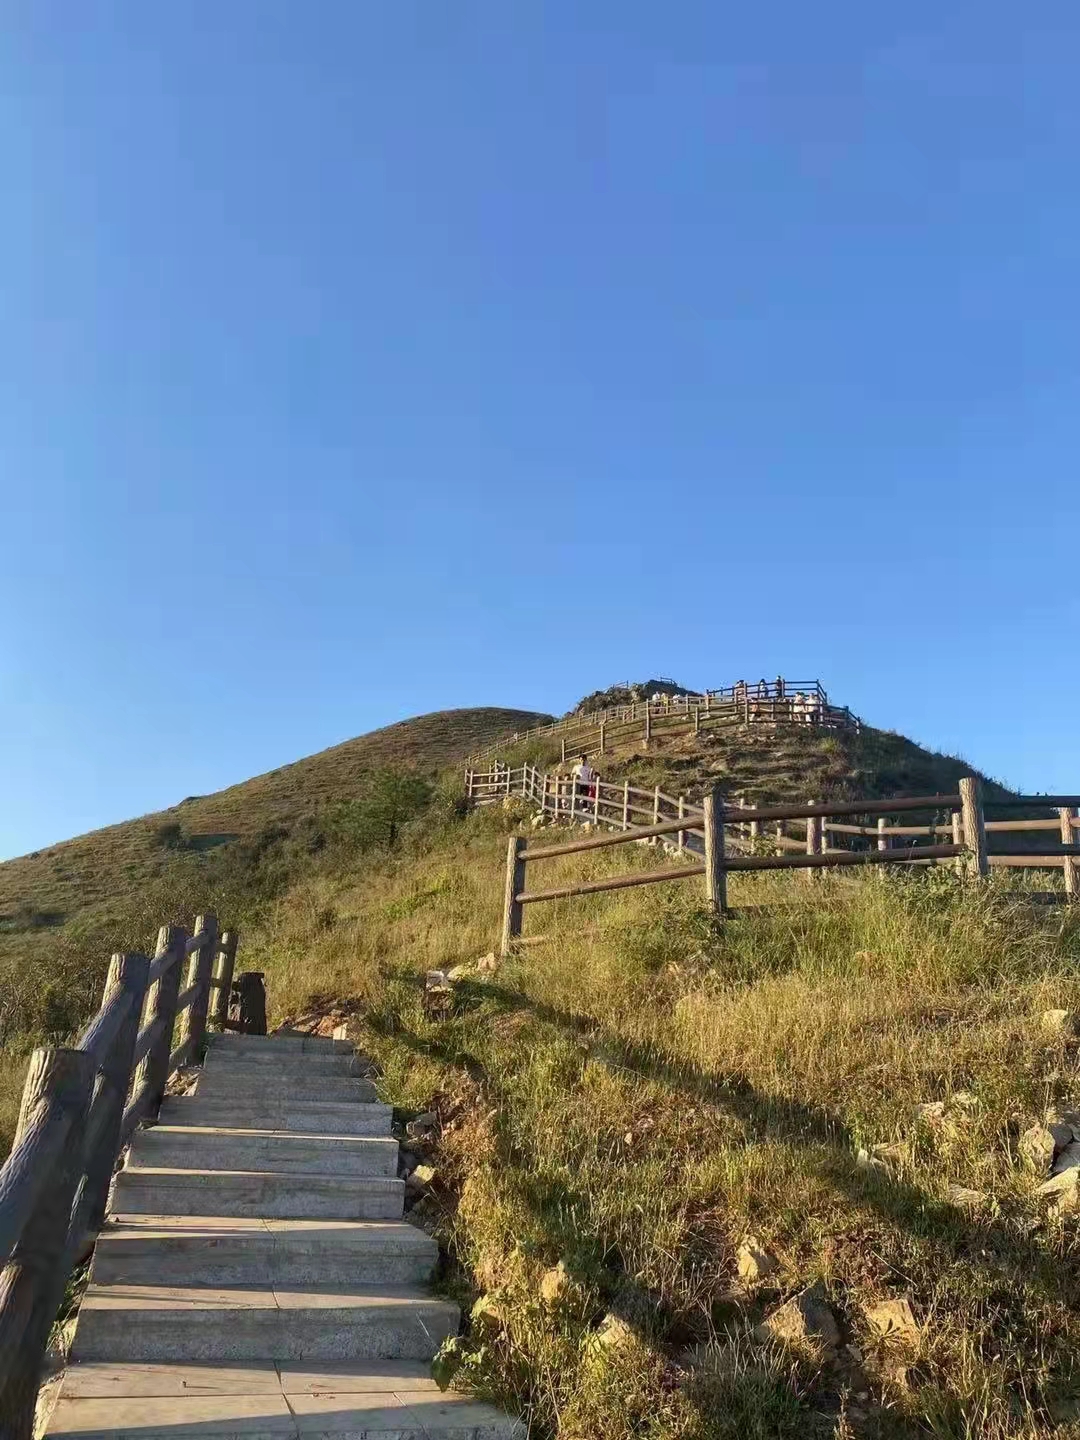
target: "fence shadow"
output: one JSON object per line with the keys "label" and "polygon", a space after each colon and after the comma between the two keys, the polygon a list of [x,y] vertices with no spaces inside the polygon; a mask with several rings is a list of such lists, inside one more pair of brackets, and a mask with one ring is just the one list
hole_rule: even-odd
{"label": "fence shadow", "polygon": [[[603,1047],[605,1063],[664,1088],[682,1099],[723,1109],[741,1122],[751,1143],[755,1139],[807,1145],[820,1152],[813,1167],[816,1177],[857,1205],[913,1236],[933,1239],[953,1262],[979,1266],[1010,1287],[1023,1285],[1054,1304],[1080,1304],[1080,1276],[996,1216],[966,1213],[901,1176],[856,1167],[856,1140],[841,1116],[821,1105],[763,1093],[742,1073],[706,1070],[690,1062],[671,1060],[606,1028],[592,1016],[568,1012],[496,983],[460,982],[482,993],[498,1014],[524,1011],[561,1032]],[[495,1103],[502,1103],[502,1093],[481,1060],[451,1044],[421,1037],[395,1028],[393,1039],[467,1070],[488,1087]]]}

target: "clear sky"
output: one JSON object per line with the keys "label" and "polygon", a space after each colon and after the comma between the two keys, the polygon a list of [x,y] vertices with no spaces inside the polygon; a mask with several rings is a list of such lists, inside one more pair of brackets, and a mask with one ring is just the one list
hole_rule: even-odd
{"label": "clear sky", "polygon": [[5,9],[0,57],[0,493],[0,856],[15,853],[240,780],[398,718],[433,709],[491,703],[561,711],[590,688],[659,672],[700,687],[774,674],[821,677],[835,700],[1027,788],[1080,790],[1078,587],[1080,11],[1066,3],[761,4],[525,3],[190,0],[161,4],[13,0]]}

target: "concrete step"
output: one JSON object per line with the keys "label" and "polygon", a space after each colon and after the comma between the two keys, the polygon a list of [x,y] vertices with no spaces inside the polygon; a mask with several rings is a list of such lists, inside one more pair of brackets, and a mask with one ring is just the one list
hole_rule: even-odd
{"label": "concrete step", "polygon": [[218,1068],[207,1066],[199,1075],[195,1093],[198,1098],[234,1101],[240,1105],[246,1100],[254,1101],[264,1096],[288,1098],[292,1101],[314,1100],[326,1103],[371,1102],[377,1098],[374,1084],[369,1080],[349,1077],[296,1072],[280,1075],[275,1073],[273,1067],[229,1065]]}
{"label": "concrete step", "polygon": [[438,1256],[437,1242],[416,1227],[401,1221],[364,1221],[240,1218],[122,1214],[111,1217],[97,1238],[91,1279],[100,1284],[272,1285],[331,1284],[346,1275],[354,1285],[419,1285],[429,1278]]}
{"label": "concrete step", "polygon": [[204,1069],[211,1070],[231,1069],[278,1075],[307,1076],[324,1074],[345,1076],[361,1074],[368,1063],[354,1054],[337,1053],[333,1051],[307,1052],[283,1051],[276,1052],[262,1051],[233,1052],[214,1048],[207,1053]]}
{"label": "concrete step", "polygon": [[237,1129],[159,1125],[136,1132],[126,1161],[128,1168],[163,1168],[368,1176],[396,1176],[399,1143],[391,1137],[322,1136],[314,1137]]}
{"label": "concrete step", "polygon": [[185,1126],[199,1126],[293,1133],[344,1135],[389,1135],[393,1108],[380,1102],[360,1103],[324,1103],[263,1094],[256,1100],[239,1100],[209,1099],[201,1095],[172,1097],[163,1102],[159,1113],[162,1123]]}
{"label": "concrete step", "polygon": [[254,1052],[263,1051],[280,1053],[286,1051],[293,1051],[297,1053],[353,1053],[355,1048],[350,1041],[294,1033],[265,1036],[241,1035],[229,1032],[208,1036],[208,1049],[237,1052]]}
{"label": "concrete step", "polygon": [[457,1332],[460,1317],[458,1307],[412,1287],[184,1287],[91,1284],[83,1297],[71,1356],[74,1360],[215,1362],[256,1359],[317,1361],[432,1358],[445,1338]]}
{"label": "concrete step", "polygon": [[317,1174],[270,1174],[240,1171],[202,1171],[146,1167],[120,1170],[114,1178],[110,1209],[118,1213],[162,1215],[270,1218],[400,1219],[403,1212],[404,1183],[395,1177],[363,1177]]}
{"label": "concrete step", "polygon": [[79,1363],[69,1367],[47,1434],[72,1440],[189,1440],[194,1434],[214,1440],[242,1435],[247,1440],[298,1440],[299,1436],[349,1437],[353,1440],[525,1440],[525,1425],[466,1396],[440,1392],[424,1361],[374,1360],[365,1364],[331,1363],[321,1366],[240,1362],[232,1365]]}

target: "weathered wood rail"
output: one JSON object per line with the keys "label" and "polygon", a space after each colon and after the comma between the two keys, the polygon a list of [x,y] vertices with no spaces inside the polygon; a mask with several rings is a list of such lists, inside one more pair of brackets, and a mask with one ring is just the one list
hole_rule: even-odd
{"label": "weathered wood rail", "polygon": [[[773,806],[729,805],[716,789],[700,804],[659,791],[605,783],[599,777],[585,783],[527,766],[466,772],[466,792],[475,805],[492,804],[517,794],[558,820],[586,823],[618,832],[537,848],[518,835],[509,839],[501,948],[504,954],[522,933],[523,907],[532,903],[647,884],[705,876],[707,905],[721,915],[727,908],[727,873],[789,869],[807,870],[809,878],[822,869],[872,865],[921,865],[952,861],[963,874],[983,878],[996,868],[1043,868],[1063,871],[1064,890],[1041,898],[1074,902],[1080,895],[1080,796],[1025,796],[987,802],[978,777],[964,777],[957,793]],[[528,863],[630,842],[662,840],[673,836],[676,851],[700,853],[702,861],[541,890],[526,889]],[[989,835],[1055,833],[1060,843],[1050,846],[1035,843],[1022,850],[990,851]],[[1055,809],[1055,817],[986,820],[986,807],[1006,809]],[[889,824],[889,816],[926,811],[935,817],[926,824]],[[804,827],[802,837],[789,836],[783,828],[793,822]],[[849,841],[847,846],[828,844],[827,837]]]}
{"label": "weathered wood rail", "polygon": [[36,1399],[50,1333],[70,1275],[89,1250],[104,1218],[116,1162],[139,1122],[155,1117],[171,1074],[200,1056],[208,1024],[218,1029],[239,1028],[227,1018],[238,939],[236,930],[220,933],[215,915],[203,914],[191,932],[172,924],[160,928],[154,958],[132,953],[111,956],[101,1007],[72,1047],[39,1048],[31,1054],[13,1148],[0,1170],[0,1440],[31,1440]]}
{"label": "weathered wood rail", "polygon": [[654,736],[762,724],[803,724],[820,728],[860,730],[862,722],[848,708],[831,704],[821,681],[789,681],[779,676],[775,681],[743,682],[698,694],[669,695],[582,714],[573,714],[557,721],[509,736],[472,754],[470,763],[475,765],[521,743],[544,737],[560,737],[563,762],[570,755],[604,755],[610,746],[636,736],[647,747]]}

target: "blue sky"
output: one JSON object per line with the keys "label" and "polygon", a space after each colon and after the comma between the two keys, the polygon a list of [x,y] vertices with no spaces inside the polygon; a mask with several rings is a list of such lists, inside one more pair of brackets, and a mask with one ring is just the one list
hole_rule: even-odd
{"label": "blue sky", "polygon": [[660,672],[703,687],[766,674],[820,675],[837,701],[1028,788],[1079,790],[1078,440],[1080,16],[1065,4],[762,5],[344,3],[261,0],[149,5],[24,0],[7,8],[0,65],[0,478],[4,539],[0,583],[0,856],[216,789],[395,719],[435,708],[494,703],[560,711],[595,686]]}

